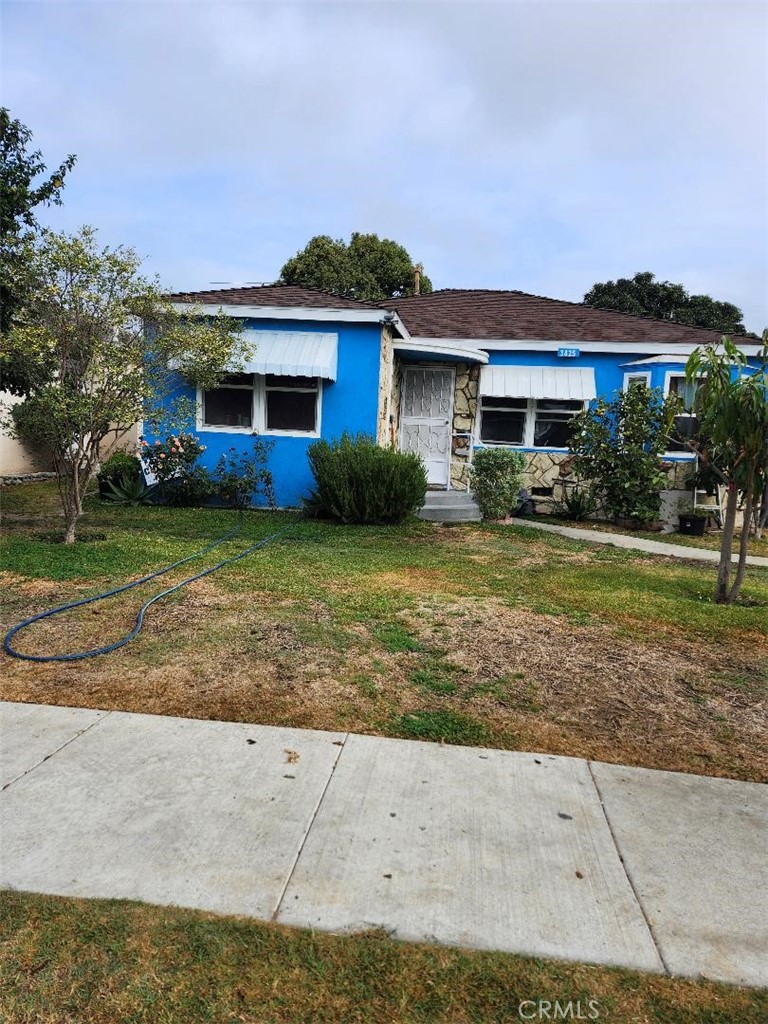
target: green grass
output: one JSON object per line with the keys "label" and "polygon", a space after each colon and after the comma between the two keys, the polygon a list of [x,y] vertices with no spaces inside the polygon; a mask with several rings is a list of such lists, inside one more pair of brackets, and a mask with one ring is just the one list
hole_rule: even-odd
{"label": "green grass", "polygon": [[408,713],[400,716],[391,723],[395,734],[405,738],[443,742],[458,745],[481,746],[488,743],[489,729],[484,723],[468,715],[446,710],[422,710]]}
{"label": "green grass", "polygon": [[396,942],[380,931],[342,937],[205,913],[119,901],[89,901],[4,892],[0,904],[0,1019],[6,1024],[378,1024],[511,1024],[520,1020],[520,1004],[528,1000],[566,1003],[581,1001],[583,1014],[592,999],[602,1024],[760,1024],[768,1018],[768,991],[543,959]]}
{"label": "green grass", "polygon": [[421,644],[412,637],[403,626],[397,623],[386,622],[376,627],[374,633],[384,649],[391,653],[396,653],[406,651],[418,651],[422,649]]}

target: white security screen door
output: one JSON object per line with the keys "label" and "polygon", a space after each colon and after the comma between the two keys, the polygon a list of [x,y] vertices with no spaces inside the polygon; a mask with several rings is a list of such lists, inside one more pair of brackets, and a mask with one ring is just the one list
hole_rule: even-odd
{"label": "white security screen door", "polygon": [[451,446],[451,425],[453,409],[454,372],[451,368],[404,367],[401,421],[401,450],[417,452],[426,464],[429,485],[448,486]]}

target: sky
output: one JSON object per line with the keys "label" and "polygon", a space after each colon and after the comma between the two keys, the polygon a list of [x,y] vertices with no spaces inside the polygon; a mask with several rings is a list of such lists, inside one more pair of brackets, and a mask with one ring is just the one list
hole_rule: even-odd
{"label": "sky", "polygon": [[133,246],[144,259],[144,270],[175,290],[276,280],[284,263],[318,233],[348,239],[353,230],[395,239],[423,264],[435,287],[511,288],[578,302],[594,283],[645,271],[741,307],[748,328],[759,333],[768,323],[768,4],[734,2],[466,3],[2,2],[1,102],[29,128],[50,169],[71,152],[78,157],[63,194],[64,206],[42,211],[40,221],[59,231],[94,225],[103,244]]}

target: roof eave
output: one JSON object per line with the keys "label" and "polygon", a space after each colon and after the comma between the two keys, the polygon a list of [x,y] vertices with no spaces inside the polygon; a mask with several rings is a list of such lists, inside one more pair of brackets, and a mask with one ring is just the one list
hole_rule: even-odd
{"label": "roof eave", "polygon": [[[502,339],[480,338],[442,338],[414,336],[413,340],[420,343],[464,346],[488,352],[495,351],[537,351],[541,352],[556,351],[561,347],[578,348],[586,352],[631,353],[667,354],[671,346],[675,353],[686,356],[691,354],[697,348],[702,347],[705,343],[658,341],[625,341],[568,339]],[[741,350],[748,356],[756,356],[761,350],[761,345],[740,345]]]}
{"label": "roof eave", "polygon": [[235,304],[196,303],[192,302],[173,302],[172,307],[181,313],[193,307],[202,314],[215,315],[221,314],[237,319],[258,319],[335,322],[391,324],[406,337],[410,337],[402,321],[393,313],[389,317],[386,311],[379,308],[369,308],[361,307],[360,309],[298,306],[294,307]]}

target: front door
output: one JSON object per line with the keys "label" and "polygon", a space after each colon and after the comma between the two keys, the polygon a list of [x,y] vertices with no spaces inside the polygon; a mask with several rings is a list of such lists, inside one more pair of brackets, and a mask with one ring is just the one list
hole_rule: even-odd
{"label": "front door", "polygon": [[454,384],[454,370],[446,367],[405,366],[403,370],[401,425],[401,450],[417,452],[426,464],[429,485],[447,487],[449,482]]}

